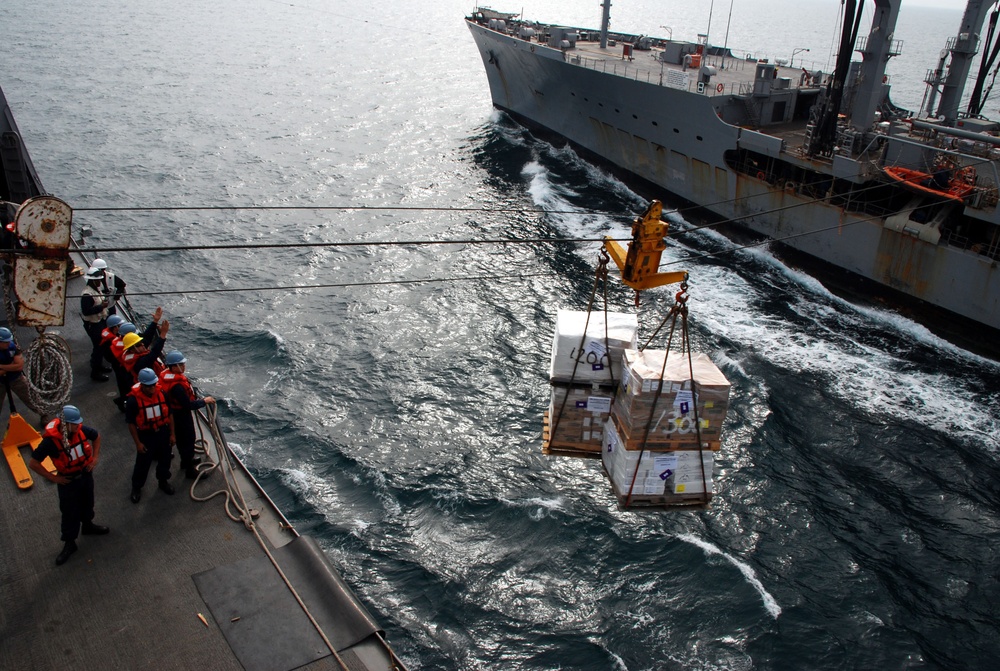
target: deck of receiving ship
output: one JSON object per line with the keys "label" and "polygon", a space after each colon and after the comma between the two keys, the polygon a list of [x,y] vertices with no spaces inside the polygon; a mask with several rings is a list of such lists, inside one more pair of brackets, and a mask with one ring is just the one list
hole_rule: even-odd
{"label": "deck of receiving ship", "polygon": [[[688,91],[697,91],[698,70],[690,68],[685,69],[680,65],[659,61],[662,51],[658,49],[645,51],[633,50],[631,59],[623,57],[623,42],[601,50],[599,42],[577,40],[576,48],[566,51],[566,58],[569,62],[585,67],[615,74],[631,79],[667,86],[667,71],[683,72],[688,75]],[[731,57],[707,56],[704,64],[715,67],[716,74],[704,89],[704,94],[710,96],[736,94],[744,94],[752,87],[757,61]],[[778,65],[778,78],[789,78],[789,88],[798,88],[802,73],[802,68],[792,68]]]}
{"label": "deck of receiving ship", "polygon": [[[80,407],[85,423],[98,429],[102,436],[100,460],[94,471],[96,522],[111,527],[109,536],[80,536],[79,551],[60,567],[53,560],[62,547],[56,486],[33,473],[34,487],[19,491],[4,462],[0,483],[0,669],[244,669],[223,633],[241,625],[239,621],[216,622],[193,577],[211,569],[266,557],[252,533],[225,515],[222,496],[201,504],[188,496],[191,482],[178,473],[177,456],[173,461],[175,496],[158,490],[153,467],[138,505],[129,502],[130,481],[135,449],[122,415],[113,403],[115,380],[100,383],[90,380],[88,358],[90,345],[70,298],[64,327],[55,330],[72,346],[74,382],[70,402]],[[241,476],[250,507],[263,511],[258,522],[271,547],[283,546],[297,537],[268,499],[254,488],[250,477]],[[301,665],[279,650],[246,667],[284,669]],[[302,669],[339,669],[346,668],[323,648]],[[220,488],[222,479],[218,471],[198,485],[201,496]],[[25,349],[32,339],[31,329],[17,329],[18,340]],[[79,295],[81,280],[72,281],[68,295]],[[35,414],[18,406],[25,418],[37,426]],[[268,615],[246,612],[243,623]],[[352,653],[350,668],[378,668],[371,665],[355,665]],[[6,427],[7,411],[0,418]]]}

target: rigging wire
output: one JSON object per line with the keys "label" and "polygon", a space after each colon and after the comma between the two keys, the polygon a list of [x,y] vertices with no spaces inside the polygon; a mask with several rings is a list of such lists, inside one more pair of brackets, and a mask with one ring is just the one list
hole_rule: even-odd
{"label": "rigging wire", "polygon": [[[131,292],[130,296],[185,295],[246,292],[255,291],[287,291],[330,288],[346,288],[370,286],[410,285],[467,281],[487,281],[544,277],[560,277],[564,274],[557,272],[545,272],[543,273],[524,273],[500,275],[484,275],[412,279],[357,282],[330,283],[307,285],[293,285],[246,287],[227,287],[211,289],[179,290],[172,290],[149,292]],[[659,268],[705,259],[714,258],[752,248],[824,232],[846,228],[861,223],[873,221],[882,218],[877,215],[832,226],[776,238],[766,238],[759,241],[722,250],[700,254],[693,254],[660,264]],[[921,208],[917,207],[900,209],[899,212],[911,212]],[[80,295],[71,295],[66,298],[80,298]]]}
{"label": "rigging wire", "polygon": [[[203,245],[81,248],[81,251],[96,253],[123,252],[197,251],[248,249],[291,249],[375,246],[423,246],[453,244],[479,245],[484,244],[544,244],[604,242],[605,237],[552,238],[537,237],[533,238],[385,241],[344,241],[322,242],[266,243],[261,244],[229,243]],[[601,211],[553,210],[515,208],[462,208],[431,206],[191,206],[161,207],[155,206],[95,208],[74,208],[75,212],[215,211],[236,211],[251,210],[274,211],[341,211],[364,210],[394,211],[465,212],[511,214],[597,214],[614,219],[632,219],[630,215]],[[747,201],[752,198],[770,196],[771,192],[763,193],[723,200],[701,206],[693,205],[664,211],[664,215],[675,214],[682,216],[689,211],[695,211]],[[829,203],[836,194],[789,204],[755,213],[758,216],[779,213],[822,202]],[[674,232],[673,236],[682,235],[741,221],[746,217],[736,216],[690,227]],[[849,192],[853,197],[883,187],[889,183],[878,183]],[[965,166],[973,167],[990,163],[988,158]],[[16,250],[0,250],[0,253],[25,253]],[[612,238],[620,242],[627,242],[631,238]]]}

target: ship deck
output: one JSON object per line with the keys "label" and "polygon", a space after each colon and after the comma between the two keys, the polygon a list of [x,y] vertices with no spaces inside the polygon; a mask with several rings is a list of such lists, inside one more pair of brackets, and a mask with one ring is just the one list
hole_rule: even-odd
{"label": "ship deck", "polygon": [[[292,669],[374,669],[403,668],[386,661],[388,648],[377,633],[363,632],[343,645],[347,618],[341,610],[314,615],[341,653],[336,660],[292,598],[252,533],[226,516],[222,496],[198,503],[188,495],[192,481],[178,475],[176,455],[173,463],[176,494],[171,497],[158,490],[153,472],[137,505],[128,500],[135,451],[122,415],[112,402],[116,383],[90,381],[88,359],[90,344],[71,304],[66,311],[66,326],[55,330],[72,346],[73,378],[71,402],[80,407],[86,424],[99,429],[102,439],[100,460],[94,472],[96,522],[111,527],[109,536],[80,536],[79,551],[60,567],[53,560],[62,547],[56,486],[33,473],[34,486],[19,491],[5,464],[0,488],[0,669]],[[234,470],[251,507],[260,511],[257,523],[269,549],[279,556],[302,541],[240,464]],[[318,570],[301,571],[296,585],[306,602],[319,610],[330,607],[329,584],[316,584]],[[200,496],[220,489],[223,475],[216,471],[197,485]],[[23,347],[31,342],[33,330],[20,328],[15,331]],[[72,280],[67,294],[79,295],[83,280]],[[38,418],[25,408],[22,416],[37,427]],[[26,462],[30,450],[21,448]],[[0,419],[6,427],[7,411]]]}
{"label": "ship deck", "polygon": [[[581,66],[612,73],[631,79],[667,86],[667,71],[674,71],[689,74],[688,89],[693,92],[697,90],[697,70],[670,63],[665,63],[659,59],[662,50],[655,48],[647,51],[633,50],[631,59],[623,57],[623,43],[611,44],[605,49],[601,49],[599,42],[578,40],[575,48],[567,52],[567,59]],[[725,56],[706,56],[705,64],[715,67],[717,72],[704,92],[708,96],[745,94],[752,87],[757,61]],[[787,67],[777,64],[778,78],[789,78],[789,88],[798,88],[802,69]],[[722,91],[718,88],[721,83]]]}

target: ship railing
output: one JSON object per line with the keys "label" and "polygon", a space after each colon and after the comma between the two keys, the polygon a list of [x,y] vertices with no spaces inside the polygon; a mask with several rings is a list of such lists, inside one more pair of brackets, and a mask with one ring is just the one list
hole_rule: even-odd
{"label": "ship railing", "polygon": [[945,229],[941,231],[941,243],[959,249],[966,250],[979,255],[984,256],[993,260],[1000,260],[1000,240],[996,236],[991,243],[977,242],[973,243],[968,237],[956,233],[950,229]]}

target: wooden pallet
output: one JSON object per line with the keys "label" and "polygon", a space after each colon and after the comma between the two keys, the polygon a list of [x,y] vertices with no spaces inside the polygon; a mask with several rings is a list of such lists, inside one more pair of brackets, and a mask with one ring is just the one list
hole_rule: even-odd
{"label": "wooden pallet", "polygon": [[552,456],[563,456],[599,459],[601,457],[602,443],[593,444],[580,442],[558,441],[554,443],[550,440],[551,430],[549,414],[547,410],[543,416],[543,425],[542,434],[543,446],[542,450],[544,454]]}
{"label": "wooden pallet", "polygon": [[680,494],[667,493],[655,495],[645,495],[633,494],[627,506],[628,499],[627,492],[620,493],[616,490],[606,469],[602,467],[602,471],[609,482],[609,488],[612,494],[617,500],[619,509],[646,508],[651,509],[704,510],[711,509],[711,501],[714,495],[713,493],[708,493],[707,497],[702,493]]}

